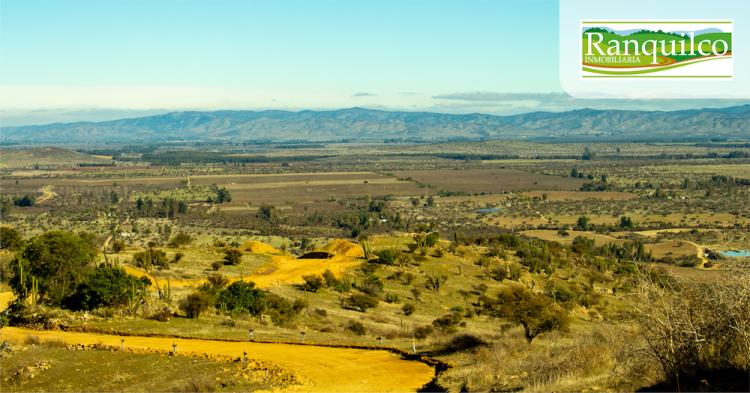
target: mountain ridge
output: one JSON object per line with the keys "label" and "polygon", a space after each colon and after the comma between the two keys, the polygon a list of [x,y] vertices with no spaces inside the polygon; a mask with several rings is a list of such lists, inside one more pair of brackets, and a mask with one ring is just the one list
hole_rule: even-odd
{"label": "mountain ridge", "polygon": [[431,141],[501,139],[527,140],[573,138],[631,139],[724,137],[750,139],[750,104],[732,107],[693,109],[669,111],[610,110],[584,108],[563,112],[549,112],[541,111],[505,116],[478,113],[452,114],[422,111],[418,112],[390,111],[357,107],[321,111],[247,110],[178,111],[155,115],[94,122],[88,121],[0,128],[0,143],[92,143],[194,141],[242,142],[259,141],[275,142],[298,141],[366,141],[390,139]]}

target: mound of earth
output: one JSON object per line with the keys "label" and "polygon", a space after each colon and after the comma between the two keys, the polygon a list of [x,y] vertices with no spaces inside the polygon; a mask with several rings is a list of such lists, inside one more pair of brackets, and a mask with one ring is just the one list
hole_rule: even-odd
{"label": "mound of earth", "polygon": [[252,240],[248,240],[241,245],[240,250],[255,253],[262,253],[269,254],[282,253],[277,249],[270,245],[257,241]]}
{"label": "mound of earth", "polygon": [[360,245],[351,242],[343,239],[334,239],[319,251],[325,252],[330,254],[348,257],[353,258],[364,258],[364,251]]}

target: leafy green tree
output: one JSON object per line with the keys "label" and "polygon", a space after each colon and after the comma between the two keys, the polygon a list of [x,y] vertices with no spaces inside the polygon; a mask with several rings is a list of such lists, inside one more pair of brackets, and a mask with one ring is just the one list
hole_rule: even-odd
{"label": "leafy green tree", "polygon": [[260,289],[256,288],[253,282],[236,281],[220,292],[217,298],[216,305],[224,304],[227,309],[232,311],[245,312],[257,316],[264,312],[268,304],[266,296],[266,292]]}
{"label": "leafy green tree", "polygon": [[23,240],[20,234],[16,229],[7,227],[0,227],[0,249],[13,250],[11,251],[18,250],[22,245]]}
{"label": "leafy green tree", "polygon": [[78,285],[85,280],[86,276],[93,268],[93,262],[98,250],[89,242],[74,233],[63,231],[52,231],[32,238],[22,246],[11,265],[13,275],[10,284],[16,294],[20,297],[27,295],[33,280],[37,280],[40,300],[59,307],[63,299],[73,293]]}
{"label": "leafy green tree", "polygon": [[526,289],[519,286],[512,286],[501,291],[495,299],[484,297],[483,302],[485,309],[490,315],[500,318],[506,318],[515,323],[522,325],[524,329],[524,336],[529,343],[541,333],[557,330],[563,330],[567,328],[569,321],[566,313],[561,309],[548,297],[542,294],[533,293]]}
{"label": "leafy green tree", "polygon": [[576,224],[575,229],[580,231],[584,231],[588,230],[590,226],[590,222],[588,217],[586,216],[580,216],[577,220]]}
{"label": "leafy green tree", "polygon": [[36,201],[35,197],[32,195],[25,195],[17,199],[16,197],[14,200],[14,205],[21,207],[29,207],[35,205]]}
{"label": "leafy green tree", "polygon": [[63,300],[63,307],[74,310],[92,310],[103,306],[108,307],[114,307],[126,305],[135,292],[139,292],[144,290],[147,284],[145,281],[128,274],[121,268],[105,266],[99,266],[92,271],[83,282],[78,285],[74,293]]}
{"label": "leafy green tree", "polygon": [[619,223],[619,227],[625,229],[631,229],[635,226],[634,225],[631,218],[627,216],[622,216]]}

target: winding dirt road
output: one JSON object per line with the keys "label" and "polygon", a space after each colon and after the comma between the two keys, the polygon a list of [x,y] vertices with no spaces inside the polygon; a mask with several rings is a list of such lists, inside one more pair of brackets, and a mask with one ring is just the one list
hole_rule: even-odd
{"label": "winding dirt road", "polygon": [[[123,344],[128,348],[154,350],[168,352],[172,350],[172,343],[176,344],[177,353],[220,356],[227,355],[241,357],[245,350],[249,358],[273,363],[292,371],[306,383],[302,386],[291,387],[289,390],[311,392],[414,392],[429,382],[434,377],[434,369],[426,364],[416,361],[404,360],[397,355],[384,350],[373,350],[270,343],[235,342],[195,339],[178,339],[158,337],[126,336]],[[10,327],[0,328],[0,340],[8,340],[14,342],[22,342],[27,336],[35,336],[44,341],[62,341],[69,345],[74,344],[101,344],[119,348],[121,337],[113,335],[56,331],[39,331]]]}

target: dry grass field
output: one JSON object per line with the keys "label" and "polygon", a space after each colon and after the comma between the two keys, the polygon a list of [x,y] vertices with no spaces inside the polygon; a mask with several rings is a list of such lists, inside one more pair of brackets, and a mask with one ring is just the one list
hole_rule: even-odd
{"label": "dry grass field", "polygon": [[394,173],[397,177],[404,179],[412,179],[418,182],[434,186],[441,190],[457,192],[474,193],[498,193],[537,190],[577,190],[584,182],[583,180],[566,178],[530,173],[512,169],[469,169],[465,170],[431,171],[426,170],[416,171],[398,171]]}

